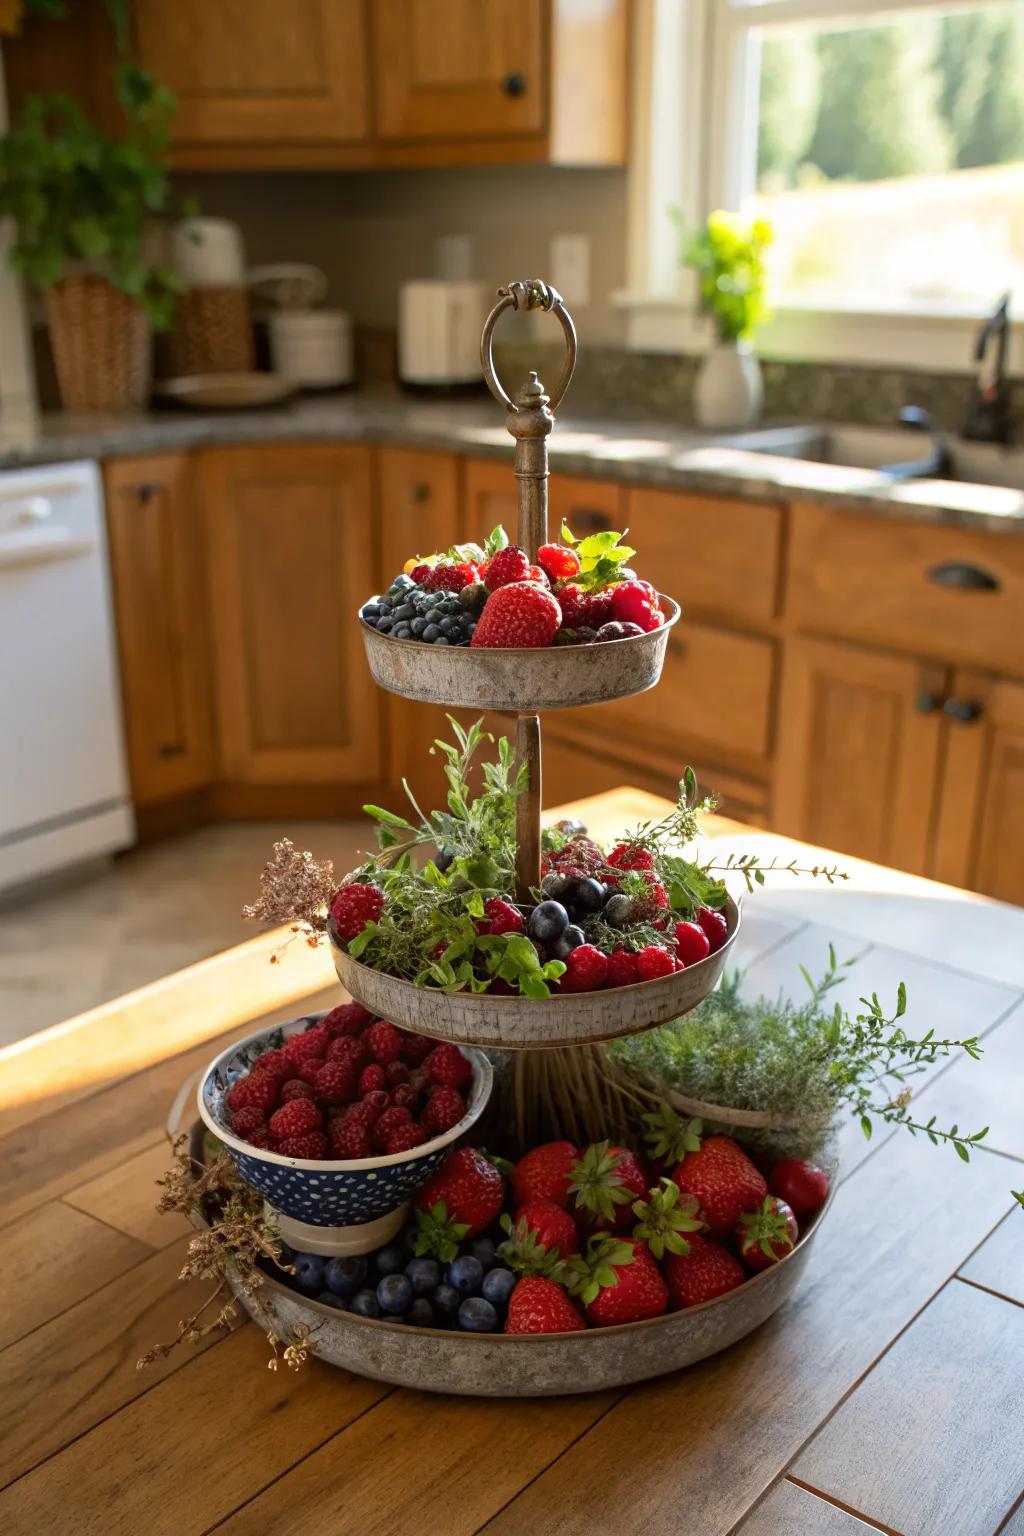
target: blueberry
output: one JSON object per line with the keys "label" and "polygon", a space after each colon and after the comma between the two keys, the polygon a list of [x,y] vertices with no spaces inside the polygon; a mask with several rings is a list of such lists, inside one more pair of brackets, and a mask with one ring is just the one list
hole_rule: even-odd
{"label": "blueberry", "polygon": [[405,1273],[411,1283],[414,1294],[418,1296],[424,1296],[434,1289],[441,1281],[441,1268],[437,1260],[427,1257],[415,1257],[405,1266]]}
{"label": "blueberry", "polygon": [[483,1333],[496,1332],[498,1325],[498,1317],[495,1307],[488,1301],[481,1297],[472,1296],[463,1301],[459,1308],[458,1317],[459,1326],[462,1330]]}
{"label": "blueberry", "polygon": [[390,613],[393,605],[391,596],[386,594],[377,600],[377,604],[382,614],[386,613]]}
{"label": "blueberry", "polygon": [[402,592],[406,592],[415,588],[416,584],[408,574],[403,572],[396,577],[392,584],[392,588]]}
{"label": "blueberry", "polygon": [[350,1297],[362,1286],[366,1277],[368,1267],[366,1257],[358,1256],[341,1256],[333,1258],[327,1263],[325,1270],[325,1282],[328,1290],[341,1297]]}
{"label": "blueberry", "polygon": [[562,873],[554,871],[544,876],[541,883],[541,887],[546,897],[562,902],[572,883],[572,878]]}
{"label": "blueberry", "polygon": [[439,636],[433,643],[438,646],[450,646],[450,641],[447,637],[439,635]]}
{"label": "blueberry", "polygon": [[377,619],[380,615],[382,611],[379,604],[375,603],[368,603],[360,610],[361,616],[365,621],[372,621]]}
{"label": "blueberry", "polygon": [[429,1300],[421,1296],[414,1300],[407,1315],[407,1320],[410,1325],[425,1327],[432,1327],[434,1323],[434,1312]]}
{"label": "blueberry", "polygon": [[392,637],[405,640],[412,638],[412,632],[410,626],[407,622],[396,623],[392,631]]}
{"label": "blueberry", "polygon": [[394,621],[390,615],[384,614],[377,622],[376,629],[381,633],[387,633],[391,631]]}
{"label": "blueberry", "polygon": [[426,626],[426,620],[421,617],[417,617],[410,621],[410,627],[413,637],[421,637]]}
{"label": "blueberry", "polygon": [[428,610],[425,616],[429,624],[438,624],[445,616],[443,609],[434,603]]}
{"label": "blueberry", "polygon": [[296,1284],[303,1290],[315,1294],[324,1289],[325,1260],[319,1255],[299,1253],[294,1258]]}
{"label": "blueberry", "polygon": [[378,1318],[380,1314],[380,1309],[375,1292],[369,1289],[365,1289],[356,1293],[350,1303],[349,1310],[356,1315],[369,1318]]}
{"label": "blueberry", "polygon": [[451,616],[447,616],[441,620],[439,628],[442,634],[449,635],[458,628],[457,620]]}
{"label": "blueberry", "polygon": [[472,1240],[469,1251],[471,1255],[479,1261],[485,1270],[493,1265],[495,1261],[495,1243],[493,1239],[483,1236]]}
{"label": "blueberry", "polygon": [[407,1257],[402,1245],[396,1242],[387,1245],[378,1250],[374,1256],[375,1267],[378,1278],[401,1272],[404,1268],[407,1261]]}
{"label": "blueberry", "polygon": [[555,900],[546,900],[537,905],[530,914],[527,925],[527,934],[543,944],[551,943],[558,939],[569,924],[569,917],[565,907]]}
{"label": "blueberry", "polygon": [[450,849],[440,848],[435,856],[434,862],[438,870],[445,871],[452,865],[455,855]]}
{"label": "blueberry", "polygon": [[416,616],[416,610],[413,604],[405,602],[394,609],[394,618],[401,620],[409,620]]}
{"label": "blueberry", "polygon": [[586,937],[582,930],[576,925],[571,925],[566,928],[561,936],[552,947],[551,953],[555,959],[565,961],[572,950],[586,942]]}
{"label": "blueberry", "polygon": [[432,1291],[430,1299],[436,1312],[442,1316],[454,1318],[458,1311],[461,1301],[460,1293],[451,1285],[443,1281]]}
{"label": "blueberry", "polygon": [[574,881],[568,893],[569,904],[584,914],[598,913],[604,905],[607,898],[607,888],[599,881],[590,877],[583,877]]}
{"label": "blueberry", "polygon": [[440,637],[441,633],[438,623],[432,621],[427,624],[422,633],[422,639],[428,643],[432,643]]}
{"label": "blueberry", "polygon": [[497,1266],[485,1275],[481,1287],[481,1295],[495,1307],[506,1306],[518,1279],[510,1270]]}
{"label": "blueberry", "polygon": [[315,1299],[322,1304],[337,1310],[343,1311],[347,1310],[347,1305],[344,1299],[330,1290],[324,1290]]}
{"label": "blueberry", "polygon": [[464,1255],[457,1258],[449,1264],[446,1277],[450,1285],[463,1296],[468,1296],[478,1291],[483,1277],[483,1266],[478,1258],[468,1255]]}
{"label": "blueberry", "polygon": [[403,1274],[388,1274],[378,1282],[376,1297],[382,1313],[403,1316],[408,1312],[413,1300],[413,1287],[408,1277]]}
{"label": "blueberry", "polygon": [[609,897],[604,907],[602,915],[605,922],[613,927],[620,928],[625,926],[631,921],[633,910],[633,902],[631,898],[623,893],[615,893]]}

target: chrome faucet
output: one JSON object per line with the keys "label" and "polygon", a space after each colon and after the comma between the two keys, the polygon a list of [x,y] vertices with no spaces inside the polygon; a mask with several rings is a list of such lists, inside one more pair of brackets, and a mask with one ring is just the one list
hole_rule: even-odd
{"label": "chrome faucet", "polygon": [[961,435],[964,439],[989,442],[1009,443],[1013,436],[1009,405],[1009,391],[1005,374],[1009,319],[1009,306],[1011,295],[1006,293],[990,317],[979,330],[975,345],[975,361],[980,365],[973,386]]}

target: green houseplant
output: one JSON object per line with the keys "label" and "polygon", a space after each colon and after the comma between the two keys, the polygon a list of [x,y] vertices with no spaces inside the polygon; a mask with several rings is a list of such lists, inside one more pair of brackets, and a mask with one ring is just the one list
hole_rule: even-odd
{"label": "green houseplant", "polygon": [[769,317],[766,295],[765,253],[773,238],[769,222],[757,218],[747,225],[738,216],[719,210],[711,214],[703,227],[695,231],[682,230],[681,263],[697,272],[702,309],[714,319],[717,341],[700,368],[695,387],[695,413],[700,424],[718,429],[749,426],[759,415],[764,395],[759,365],[749,345],[755,329]]}
{"label": "green houseplant", "polygon": [[139,408],[148,396],[150,332],[169,326],[178,284],[174,274],[147,259],[146,223],[169,206],[169,187],[165,154],[175,97],[135,63],[123,60],[116,69],[116,89],[125,124],[116,137],[92,123],[76,100],[64,94],[36,95],[26,102],[18,122],[0,138],[0,213],[14,219],[17,234],[9,255],[11,262],[43,295],[63,405],[71,410]]}

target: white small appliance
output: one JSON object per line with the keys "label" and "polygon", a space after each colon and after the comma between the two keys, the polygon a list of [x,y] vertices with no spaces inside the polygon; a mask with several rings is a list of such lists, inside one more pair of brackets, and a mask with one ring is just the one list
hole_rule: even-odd
{"label": "white small appliance", "polygon": [[0,890],[133,843],[135,834],[124,751],[121,705],[100,473],[94,461],[79,462],[0,473],[0,651],[4,658],[0,686]]}
{"label": "white small appliance", "polygon": [[446,388],[476,384],[482,379],[479,349],[481,331],[489,309],[487,285],[476,281],[437,278],[411,281],[402,285],[399,298],[398,374],[404,384],[421,387]]}
{"label": "white small appliance", "polygon": [[302,389],[335,388],[352,383],[353,375],[353,355],[350,315],[342,311],[326,310],[296,311],[274,311],[269,318],[271,360],[274,373]]}

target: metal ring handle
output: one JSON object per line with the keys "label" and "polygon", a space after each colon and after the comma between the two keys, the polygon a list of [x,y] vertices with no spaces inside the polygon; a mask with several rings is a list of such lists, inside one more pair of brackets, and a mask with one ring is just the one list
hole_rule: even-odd
{"label": "metal ring handle", "polygon": [[574,325],[561,297],[555,289],[537,279],[515,282],[498,291],[499,299],[486,320],[481,339],[481,362],[484,376],[493,397],[510,412],[518,411],[518,407],[505,390],[495,372],[492,350],[493,333],[497,321],[507,309],[525,310],[540,309],[554,314],[562,328],[566,344],[566,362],[558,383],[549,395],[549,408],[553,413],[560,403],[572,378],[577,357],[577,339]]}

